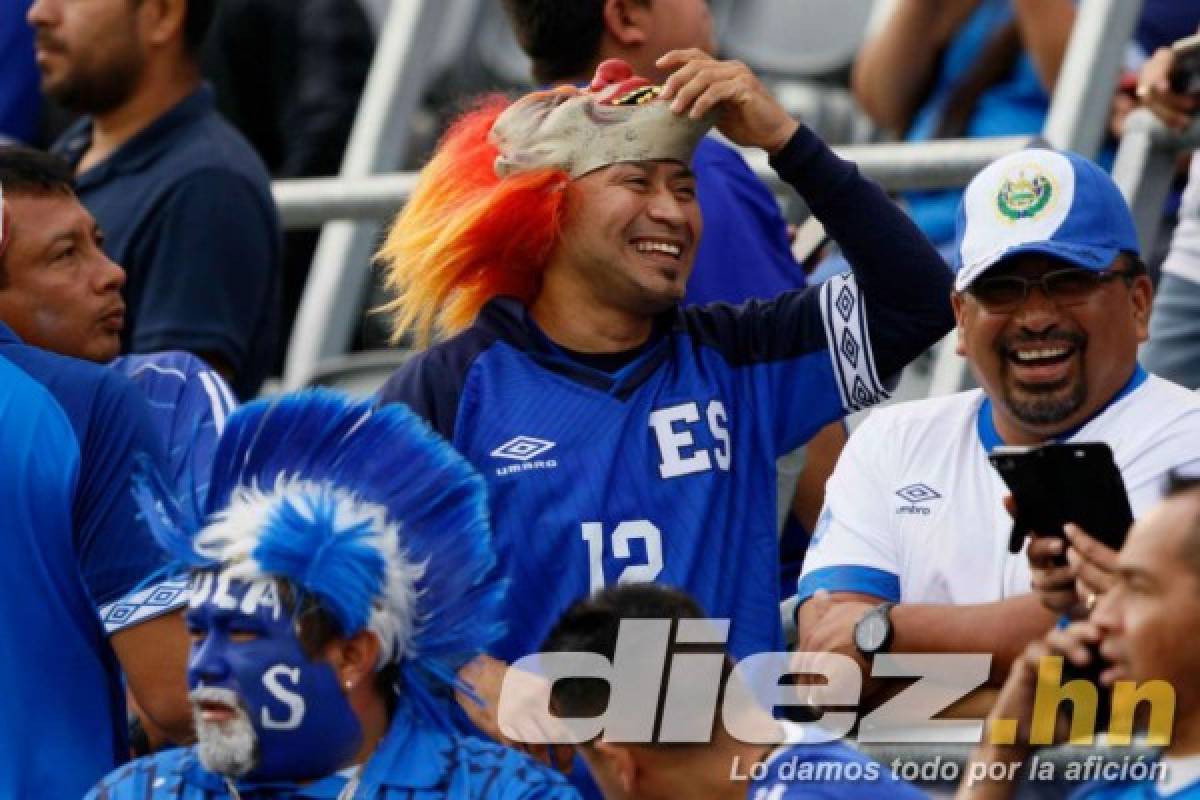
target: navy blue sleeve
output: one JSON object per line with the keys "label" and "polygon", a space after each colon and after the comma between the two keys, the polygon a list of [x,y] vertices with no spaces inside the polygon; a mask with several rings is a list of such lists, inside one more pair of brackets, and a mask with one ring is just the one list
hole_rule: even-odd
{"label": "navy blue sleeve", "polygon": [[735,149],[707,136],[699,144],[693,162],[697,188],[697,198],[701,208],[704,226],[692,273],[688,281],[685,305],[701,305],[715,302],[742,303],[751,299],[771,299],[786,291],[805,286],[804,272],[792,255],[786,224],[777,202],[767,186],[749,167]]}
{"label": "navy blue sleeve", "polygon": [[949,298],[951,275],[938,254],[902,211],[872,182],[863,178],[852,163],[841,160],[810,131],[802,127],[771,163],[801,194],[832,235],[838,238],[853,268],[853,274],[836,276],[818,287],[785,293],[772,301],[752,301],[738,308],[722,304],[681,311],[681,325],[695,344],[716,350],[747,382],[748,399],[780,454],[805,443],[819,428],[845,414],[863,409],[888,397],[886,385],[911,360],[934,344],[950,329],[953,319]]}
{"label": "navy blue sleeve", "polygon": [[[915,224],[875,183],[862,177],[855,165],[836,156],[814,133],[802,126],[788,144],[769,161],[779,174],[801,195],[833,239],[837,241],[852,269],[857,286],[863,297],[872,357],[878,374],[886,380],[898,375],[901,369],[952,329],[954,321],[949,299],[953,277],[941,257]],[[835,297],[835,308],[839,308],[840,297]]]}
{"label": "navy blue sleeve", "polygon": [[156,211],[151,230],[146,232],[140,256],[146,282],[139,308],[135,309],[136,321],[131,346],[135,353],[177,349],[199,354],[214,353],[226,361],[237,375],[247,369],[255,343],[252,337],[264,334],[256,327],[264,312],[277,298],[276,285],[279,280],[280,242],[278,224],[273,207],[266,209],[256,187],[246,178],[227,169],[211,168],[195,171],[179,182]]}
{"label": "navy blue sleeve", "polygon": [[164,558],[138,513],[132,493],[132,478],[138,453],[145,453],[160,470],[164,466],[163,448],[151,423],[146,402],[130,381],[114,372],[106,371],[93,396],[90,422],[81,449],[79,483],[74,505],[76,541],[83,579],[97,607],[102,607],[125,596],[162,565]]}
{"label": "navy blue sleeve", "polygon": [[389,378],[377,395],[377,404],[403,403],[428,422],[432,428],[448,441],[453,442],[460,399],[468,371],[476,358],[492,342],[491,338],[472,328],[411,357]]}

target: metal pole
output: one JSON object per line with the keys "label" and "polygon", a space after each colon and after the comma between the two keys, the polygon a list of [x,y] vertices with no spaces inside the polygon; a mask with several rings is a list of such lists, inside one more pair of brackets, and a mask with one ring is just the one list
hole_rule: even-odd
{"label": "metal pole", "polygon": [[[446,0],[394,0],[388,10],[344,158],[340,176],[351,179],[397,168],[409,139],[411,117],[419,105],[438,25],[446,10]],[[285,390],[304,386],[320,359],[345,352],[352,338],[369,275],[370,262],[380,227],[377,223],[332,222],[322,230],[289,345],[283,380]]]}
{"label": "metal pole", "polygon": [[[862,172],[890,190],[923,189],[961,187],[986,164],[998,157],[1026,146],[1030,136],[969,140],[949,140],[909,144],[851,146],[834,148],[838,154],[857,163]],[[292,179],[274,182],[272,187],[284,227],[290,229],[316,227],[331,220],[349,219],[379,221],[391,217],[407,199],[418,177],[414,171],[356,177]],[[745,151],[745,155],[762,178],[778,190],[788,191],[768,165],[765,153]]]}
{"label": "metal pole", "polygon": [[1142,0],[1080,0],[1070,39],[1058,77],[1043,132],[1045,139],[1056,148],[1074,151],[1093,159],[1099,154],[1106,130],[1114,91],[1127,44],[1132,36],[1142,5]]}
{"label": "metal pole", "polygon": [[1139,109],[1129,116],[1112,171],[1114,180],[1120,188],[1134,216],[1143,254],[1152,253],[1162,220],[1163,205],[1174,177],[1176,157],[1180,150],[1200,143],[1200,119],[1194,121],[1187,131],[1179,133],[1169,130],[1149,110]]}

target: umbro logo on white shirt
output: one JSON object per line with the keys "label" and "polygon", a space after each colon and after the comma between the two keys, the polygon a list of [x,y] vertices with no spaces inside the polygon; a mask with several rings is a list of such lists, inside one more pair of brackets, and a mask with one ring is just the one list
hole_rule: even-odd
{"label": "umbro logo on white shirt", "polygon": [[491,456],[513,462],[496,469],[496,475],[501,476],[524,471],[557,468],[556,459],[537,459],[556,446],[555,442],[530,436],[520,435],[509,440],[491,451]]}
{"label": "umbro logo on white shirt", "polygon": [[932,513],[930,508],[925,504],[941,498],[940,493],[923,483],[913,483],[897,489],[894,493],[908,504],[896,508],[896,514],[909,514],[928,515]]}

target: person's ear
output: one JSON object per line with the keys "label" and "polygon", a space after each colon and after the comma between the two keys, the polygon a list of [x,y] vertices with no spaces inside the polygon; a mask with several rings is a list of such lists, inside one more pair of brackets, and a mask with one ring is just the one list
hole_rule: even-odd
{"label": "person's ear", "polygon": [[143,0],[137,7],[138,20],[141,33],[145,42],[160,47],[177,38],[182,42],[188,0]]}
{"label": "person's ear", "polygon": [[339,683],[346,692],[351,692],[364,682],[371,679],[376,669],[380,649],[378,637],[370,631],[364,630],[350,637],[333,639],[326,647],[325,656],[335,672]]}
{"label": "person's ear", "polygon": [[1130,291],[1137,342],[1145,342],[1149,337],[1149,328],[1154,292],[1153,284],[1148,275],[1141,274],[1134,277],[1131,282]]}
{"label": "person's ear", "polygon": [[950,300],[955,318],[956,322],[956,344],[955,351],[958,356],[967,356],[965,345],[965,325],[966,305],[967,301],[963,293],[958,291],[952,290],[950,294]]}
{"label": "person's ear", "polygon": [[645,44],[648,38],[651,20],[649,2],[652,0],[605,0],[603,8],[603,17],[607,34],[620,45],[628,48],[637,47]]}

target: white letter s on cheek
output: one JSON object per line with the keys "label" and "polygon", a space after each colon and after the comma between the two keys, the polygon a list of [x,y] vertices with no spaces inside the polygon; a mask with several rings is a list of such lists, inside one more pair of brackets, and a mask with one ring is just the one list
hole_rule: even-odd
{"label": "white letter s on cheek", "polygon": [[276,665],[265,672],[262,679],[263,685],[272,696],[288,708],[288,716],[282,720],[277,720],[271,717],[266,706],[261,709],[261,724],[264,729],[277,730],[292,730],[300,726],[306,712],[306,704],[304,698],[299,694],[284,687],[280,681],[280,676],[285,675],[293,686],[299,684],[300,668],[290,668],[284,665]]}

